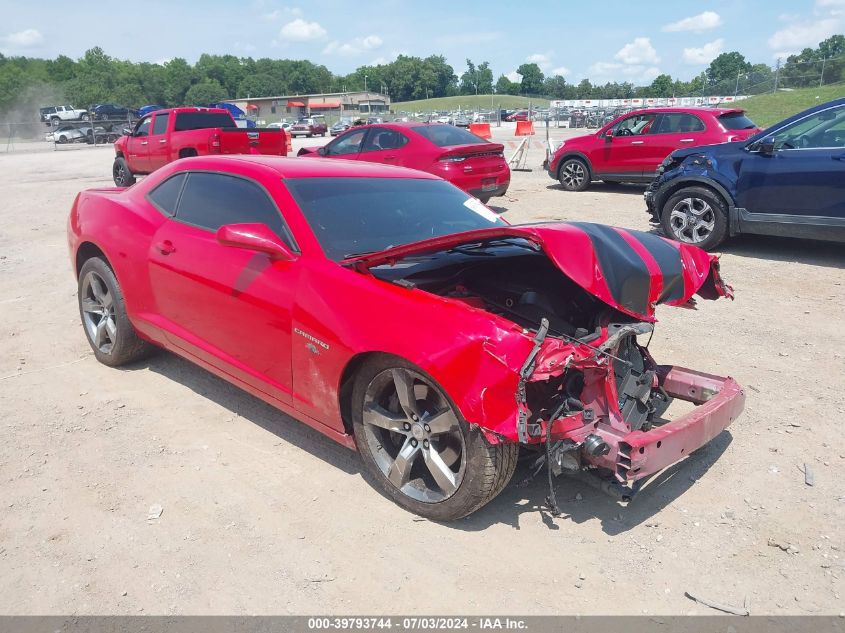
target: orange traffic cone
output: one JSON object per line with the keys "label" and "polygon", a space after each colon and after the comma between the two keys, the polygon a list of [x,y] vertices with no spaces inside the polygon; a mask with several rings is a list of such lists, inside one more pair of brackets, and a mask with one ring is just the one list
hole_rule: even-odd
{"label": "orange traffic cone", "polygon": [[535,135],[534,125],[532,121],[518,121],[516,128],[515,136],[526,136]]}

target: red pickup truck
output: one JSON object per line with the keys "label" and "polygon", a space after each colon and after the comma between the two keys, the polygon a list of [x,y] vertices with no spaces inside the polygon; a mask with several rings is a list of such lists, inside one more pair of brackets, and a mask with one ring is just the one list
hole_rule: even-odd
{"label": "red pickup truck", "polygon": [[113,165],[113,180],[118,187],[126,187],[134,184],[137,175],[149,174],[168,163],[183,157],[214,154],[260,154],[286,156],[289,144],[287,133],[284,129],[239,128],[230,113],[224,109],[186,107],[159,110],[151,113],[140,119],[132,130],[124,130],[124,135],[114,143],[116,156]]}

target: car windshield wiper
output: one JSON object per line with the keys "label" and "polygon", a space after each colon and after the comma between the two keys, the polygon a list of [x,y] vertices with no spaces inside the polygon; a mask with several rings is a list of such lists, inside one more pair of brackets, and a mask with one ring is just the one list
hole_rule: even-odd
{"label": "car windshield wiper", "polygon": [[378,253],[391,248],[395,245],[391,244],[382,248],[365,251],[357,252],[346,254],[343,257],[344,260],[349,259],[360,257],[373,254]]}
{"label": "car windshield wiper", "polygon": [[513,246],[526,249],[531,250],[536,252],[540,250],[539,246],[529,241],[522,237],[506,237],[459,245],[448,250],[447,252],[455,252],[485,256],[494,256],[493,254],[484,252],[479,253],[474,252],[492,247],[503,246]]}

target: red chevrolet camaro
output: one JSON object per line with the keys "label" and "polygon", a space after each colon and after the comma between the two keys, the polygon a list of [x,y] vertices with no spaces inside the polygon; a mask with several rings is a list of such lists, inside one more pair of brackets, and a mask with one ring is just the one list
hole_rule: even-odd
{"label": "red chevrolet camaro", "polygon": [[[349,447],[357,449],[377,488],[405,508],[432,519],[452,520],[475,511],[501,492],[513,473],[520,446],[546,458],[549,471],[588,474],[621,498],[629,498],[640,482],[708,442],[734,421],[743,407],[744,393],[734,380],[655,362],[636,336],[652,334],[656,304],[691,306],[694,293],[711,300],[731,293],[720,279],[717,260],[700,249],[648,234],[586,223],[553,223],[511,227],[481,203],[442,179],[417,171],[345,161],[235,156],[189,158],[169,164],[130,188],[89,190],[78,194],[69,217],[68,238],[84,331],[98,360],[112,367],[135,361],[157,348],[167,349],[220,376]],[[673,397],[699,405],[671,421],[666,410]]]}
{"label": "red chevrolet camaro", "polygon": [[493,197],[505,195],[510,182],[510,169],[504,157],[504,146],[481,138],[464,129],[447,124],[413,122],[409,123],[382,123],[352,128],[325,146],[304,148],[299,151],[298,156],[334,158],[372,162],[418,169],[441,177],[486,203]]}

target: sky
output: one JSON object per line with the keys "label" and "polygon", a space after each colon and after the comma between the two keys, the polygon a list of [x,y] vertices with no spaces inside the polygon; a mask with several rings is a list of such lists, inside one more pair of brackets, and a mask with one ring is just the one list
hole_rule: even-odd
{"label": "sky", "polygon": [[536,1],[529,3],[493,0],[410,1],[406,0],[310,0],[306,2],[267,0],[149,0],[132,4],[132,11],[110,10],[68,10],[66,1],[25,2],[0,0],[0,53],[52,58],[62,53],[74,58],[96,45],[115,58],[162,63],[177,56],[194,62],[203,52],[238,56],[305,59],[327,66],[334,73],[345,74],[362,65],[388,62],[400,54],[422,56],[442,53],[460,76],[468,57],[476,63],[489,60],[495,76],[504,74],[517,81],[516,69],[521,63],[536,62],[547,75],[560,74],[573,84],[586,77],[595,82],[628,81],[641,86],[663,72],[685,80],[697,75],[721,52],[737,50],[753,63],[772,63],[845,29],[845,0],[604,0],[600,2]]}

